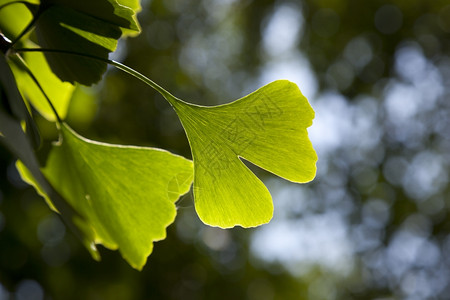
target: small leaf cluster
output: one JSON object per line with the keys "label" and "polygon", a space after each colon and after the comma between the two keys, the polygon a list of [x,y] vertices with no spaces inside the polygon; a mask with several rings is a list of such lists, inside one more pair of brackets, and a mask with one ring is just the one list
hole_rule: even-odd
{"label": "small leaf cluster", "polygon": [[[265,185],[243,164],[243,159],[290,181],[304,183],[315,177],[317,156],[308,138],[307,128],[312,124],[314,112],[296,84],[285,80],[275,81],[240,99],[226,105],[207,107],[190,104],[176,97],[140,73],[107,57],[114,51],[120,38],[140,34],[140,29],[136,16],[140,9],[138,0],[68,0],[10,1],[0,0],[0,71],[0,143],[14,154],[17,159],[16,166],[24,181],[31,184],[80,239],[95,259],[100,258],[96,245],[101,244],[110,249],[118,249],[125,260],[135,269],[142,269],[153,248],[153,242],[166,238],[166,229],[176,218],[176,201],[193,187],[195,206],[198,215],[205,224],[226,228],[237,226],[252,227],[269,222],[273,214],[272,198]],[[108,63],[144,82],[161,94],[175,110],[187,135],[192,153],[193,161],[164,150],[153,148],[106,144],[86,139],[73,131],[65,121],[71,96],[77,85],[91,85],[101,80]],[[35,122],[36,113],[57,125],[59,136],[42,162],[38,157],[41,141],[39,129]]]}

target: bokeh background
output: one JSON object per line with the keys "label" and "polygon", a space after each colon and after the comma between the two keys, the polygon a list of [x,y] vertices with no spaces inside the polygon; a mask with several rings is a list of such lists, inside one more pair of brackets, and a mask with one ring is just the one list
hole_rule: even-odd
{"label": "bokeh background", "polygon": [[[145,74],[180,98],[199,104],[212,105],[232,101],[275,79],[288,79],[297,83],[316,111],[316,117],[308,132],[319,157],[317,177],[313,182],[302,185],[289,183],[262,171],[257,171],[272,192],[276,213],[270,223],[259,228],[223,230],[202,225],[195,213],[191,195],[184,196],[179,203],[177,221],[169,227],[167,239],[157,243],[142,273],[131,269],[118,253],[101,248],[102,262],[94,262],[81,244],[34,191],[20,180],[14,166],[14,157],[0,148],[0,299],[247,299],[251,300],[294,299],[450,299],[450,195],[449,180],[450,158],[450,5],[448,0],[304,0],[300,1],[246,0],[156,0],[142,2],[143,10],[139,15],[142,35],[122,41],[113,57]],[[91,88],[80,88],[74,96],[68,119],[69,124],[84,136],[107,142],[160,147],[191,158],[188,143],[178,119],[167,103],[154,91],[135,79],[111,68],[102,82]],[[41,118],[39,123],[46,138],[55,139],[56,131]]]}

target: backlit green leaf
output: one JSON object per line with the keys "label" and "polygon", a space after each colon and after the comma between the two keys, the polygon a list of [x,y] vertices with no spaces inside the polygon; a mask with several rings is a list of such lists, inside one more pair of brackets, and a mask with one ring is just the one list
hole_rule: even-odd
{"label": "backlit green leaf", "polygon": [[61,141],[52,149],[43,172],[50,183],[91,225],[96,234],[95,242],[100,243],[111,249],[119,249],[123,257],[136,269],[141,269],[152,250],[154,241],[163,240],[166,235],[166,229],[174,220],[176,214],[175,201],[189,190],[192,180],[192,162],[184,158],[159,149],[124,146],[116,146],[87,140],[74,133],[65,123],[61,129]]}
{"label": "backlit green leaf", "polygon": [[[4,106],[0,104],[0,144],[2,144],[16,157],[22,161],[17,163],[19,170],[26,181],[34,185],[41,194],[46,194],[53,201],[47,201],[51,208],[60,212],[66,223],[90,250],[94,257],[96,257],[95,248],[90,246],[93,245],[93,232],[85,223],[83,219],[73,209],[53,188],[48,182],[41,172],[39,163],[32,146],[35,142],[36,137],[38,133],[34,123],[27,110],[14,81],[14,77],[8,65],[4,56],[0,54],[0,103],[9,103],[10,112],[6,111]],[[22,124],[22,120],[25,120],[25,132]],[[5,95],[7,99],[2,99]]]}
{"label": "backlit green leaf", "polygon": [[[81,53],[107,60],[109,53],[115,50],[117,45],[117,40],[121,37],[123,29],[139,32],[139,27],[137,23],[134,10],[120,4],[114,0],[98,0],[94,1],[82,0],[77,1],[65,0],[44,0],[41,5],[41,9],[36,24],[36,32],[40,46],[44,48]],[[53,71],[61,80],[71,82],[78,82],[86,85],[90,85],[100,80],[106,69],[106,63],[100,60],[94,60],[86,57],[56,53],[44,53]]]}
{"label": "backlit green leaf", "polygon": [[25,123],[25,128],[26,132],[30,138],[30,142],[36,147],[40,144],[40,139],[38,130],[34,121],[29,113],[27,108],[20,94],[17,86],[12,72],[9,66],[5,57],[0,54],[0,99],[3,94],[6,98],[4,102],[2,101],[5,105],[8,104],[11,114],[15,117],[17,122],[24,121]]}
{"label": "backlit green leaf", "polygon": [[137,31],[139,31],[139,26],[137,21],[135,18],[136,13],[140,10],[139,2],[135,0],[94,0],[96,1],[88,0],[41,0],[42,6],[46,7],[54,5],[72,9],[107,23],[126,29]]}
{"label": "backlit green leaf", "polygon": [[194,194],[196,211],[204,223],[225,228],[237,225],[245,227],[257,226],[268,222],[273,214],[273,206],[270,194],[264,185],[244,164],[240,158],[244,158],[256,165],[290,181],[302,183],[310,181],[315,177],[317,156],[308,138],[307,129],[312,123],[314,112],[306,99],[295,84],[288,81],[277,81],[263,87],[247,96],[229,104],[213,107],[202,107],[178,101],[171,101],[185,129],[191,146],[194,164]]}
{"label": "backlit green leaf", "polygon": [[[108,24],[89,16],[70,9],[59,6],[53,6],[48,9],[40,16],[36,25],[36,32],[40,46],[44,48],[61,50],[79,52],[105,59],[108,58],[108,54],[115,49],[117,40],[120,36],[121,32],[118,27]],[[106,70],[106,63],[101,61],[79,56],[56,53],[45,53],[48,62],[53,71],[61,80],[73,83],[78,82],[86,85],[90,85],[100,80],[102,75]],[[93,41],[98,36],[99,44]]]}
{"label": "backlit green leaf", "polygon": [[[62,82],[51,70],[43,54],[38,52],[29,52],[22,55],[29,69],[34,75],[45,92],[51,100],[60,118],[64,119],[67,113],[71,97],[75,87],[71,84],[67,82]],[[14,73],[19,89],[26,99],[30,101],[33,106],[37,109],[42,116],[51,121],[55,121],[56,119],[55,115],[46,99],[36,84],[28,74],[22,69],[20,64],[15,64],[13,59],[10,65]]]}
{"label": "backlit green leaf", "polygon": [[[21,3],[7,5],[7,6],[0,10],[0,27],[3,34],[7,36],[10,40],[14,40],[31,21],[33,19],[33,15],[25,5]],[[4,5],[10,3],[15,1],[13,0],[0,0],[0,5]],[[29,2],[35,2],[34,0]]]}
{"label": "backlit green leaf", "polygon": [[[52,187],[42,173],[32,145],[32,142],[37,133],[31,135],[35,130],[34,123],[29,116],[26,108],[14,82],[13,76],[4,57],[0,55],[0,103],[10,103],[9,107],[10,111],[5,110],[4,106],[0,104],[0,143],[20,160],[17,165],[23,179],[34,186],[40,194],[45,194],[49,205],[52,209],[60,212],[62,217],[70,229],[82,240],[84,245],[88,248],[94,258],[98,258],[94,243],[94,234],[91,228],[87,225],[85,221]],[[25,128],[28,132],[26,133],[21,123],[23,119],[27,120]],[[7,99],[2,99],[5,95]]]}
{"label": "backlit green leaf", "polygon": [[141,10],[140,0],[117,0],[117,2],[121,5],[129,8],[133,10],[134,14],[133,19],[138,29],[138,30],[133,29],[122,28],[123,35],[126,36],[135,36],[140,33],[140,27],[137,19],[137,15]]}

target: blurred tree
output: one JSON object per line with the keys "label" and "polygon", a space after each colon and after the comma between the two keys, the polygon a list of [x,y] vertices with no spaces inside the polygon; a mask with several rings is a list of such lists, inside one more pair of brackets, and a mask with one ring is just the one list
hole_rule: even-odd
{"label": "blurred tree", "polygon": [[[450,299],[450,220],[449,216],[450,124],[450,7],[447,1],[355,1],[351,0],[291,1],[199,1],[144,1],[139,18],[144,33],[120,44],[115,58],[154,78],[178,97],[202,104],[219,104],[241,96],[274,78],[286,77],[296,82],[312,102],[317,115],[309,134],[319,155],[318,172],[315,182],[302,188],[283,183],[260,171],[274,192],[275,216],[271,223],[255,230],[223,230],[206,227],[196,218],[190,195],[185,196],[179,204],[177,221],[169,229],[168,238],[159,243],[142,273],[132,270],[116,253],[102,249],[102,262],[95,263],[72,235],[32,190],[21,182],[13,166],[13,158],[0,149],[0,171],[4,179],[0,183],[0,299],[366,299]],[[69,109],[68,122],[85,136],[111,142],[161,147],[186,156],[190,155],[188,143],[172,109],[153,91],[134,79],[110,69],[101,83],[74,98]],[[54,133],[47,122],[41,119],[40,125],[50,136]]]}

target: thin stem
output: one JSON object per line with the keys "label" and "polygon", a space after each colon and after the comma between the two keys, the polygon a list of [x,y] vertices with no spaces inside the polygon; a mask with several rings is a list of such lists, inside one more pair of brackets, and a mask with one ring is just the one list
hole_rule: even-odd
{"label": "thin stem", "polygon": [[53,104],[48,96],[37,79],[34,75],[29,68],[26,63],[20,55],[16,55],[21,65],[32,79],[35,83],[44,96],[48,103],[56,118],[58,123],[62,125],[62,121]]}
{"label": "thin stem", "polygon": [[144,75],[133,69],[123,64],[116,61],[95,56],[83,53],[74,52],[65,50],[50,49],[38,48],[22,48],[20,49],[15,49],[16,52],[38,52],[55,53],[72,55],[76,55],[104,62],[109,64],[129,74],[145,83],[151,87],[159,93],[173,106],[178,102],[183,101],[177,98],[170,93],[166,90]]}
{"label": "thin stem", "polygon": [[173,104],[173,101],[179,100],[169,92],[144,75],[133,69],[121,63],[117,62],[113,60],[107,60],[109,64],[110,64],[123,71],[129,74],[142,81],[153,88],[154,89],[162,95],[169,103]]}

